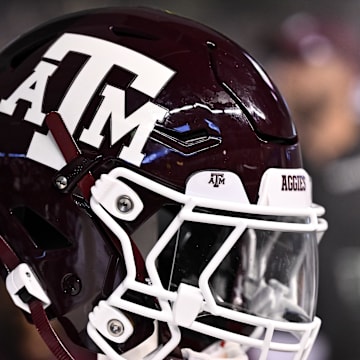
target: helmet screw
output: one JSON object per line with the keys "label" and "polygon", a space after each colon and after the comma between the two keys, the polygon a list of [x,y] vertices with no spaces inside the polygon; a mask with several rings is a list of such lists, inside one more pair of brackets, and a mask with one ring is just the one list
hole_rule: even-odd
{"label": "helmet screw", "polygon": [[122,335],[124,331],[124,326],[122,322],[116,319],[111,319],[113,320],[109,320],[107,326],[108,332],[113,336],[118,337]]}
{"label": "helmet screw", "polygon": [[68,184],[67,178],[65,176],[61,175],[56,178],[55,183],[56,187],[60,190],[62,190],[66,188]]}
{"label": "helmet screw", "polygon": [[127,213],[132,210],[134,206],[132,200],[127,195],[123,195],[118,198],[117,204],[119,211],[123,213]]}
{"label": "helmet screw", "polygon": [[63,277],[61,285],[63,292],[72,296],[75,296],[79,294],[82,288],[81,280],[74,274],[67,274]]}

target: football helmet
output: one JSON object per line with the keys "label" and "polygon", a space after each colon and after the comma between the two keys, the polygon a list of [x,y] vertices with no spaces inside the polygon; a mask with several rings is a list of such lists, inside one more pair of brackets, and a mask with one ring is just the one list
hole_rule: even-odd
{"label": "football helmet", "polygon": [[[251,358],[266,359],[270,351],[289,352],[299,360],[307,357],[320,325],[316,315],[318,242],[326,227],[323,208],[312,204],[310,178],[303,169],[297,135],[283,99],[260,65],[241,47],[216,31],[190,20],[163,11],[144,8],[112,8],[91,10],[62,17],[30,31],[7,46],[0,55],[0,256],[7,289],[14,302],[36,326],[57,359],[90,359],[105,356],[110,359],[170,359]],[[56,334],[50,319],[57,319],[62,328]]]}

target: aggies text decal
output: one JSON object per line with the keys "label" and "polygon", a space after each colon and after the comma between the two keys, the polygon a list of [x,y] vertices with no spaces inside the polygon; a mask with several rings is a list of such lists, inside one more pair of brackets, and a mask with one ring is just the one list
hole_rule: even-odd
{"label": "aggies text decal", "polygon": [[282,185],[281,190],[284,191],[306,191],[306,179],[304,175],[282,175]]}
{"label": "aggies text decal", "polygon": [[[57,68],[53,61],[60,61],[71,51],[88,55],[89,59],[76,75],[66,92],[58,110],[64,120],[69,131],[73,134],[86,108],[99,85],[113,66],[118,66],[131,72],[137,76],[130,86],[135,89],[153,98],[157,95],[174,75],[174,71],[142,54],[112,42],[84,35],[67,33],[63,35],[50,47],[32,73],[8,98],[0,100],[0,112],[10,115],[14,113],[19,99],[27,100],[31,105],[25,115],[24,120],[41,126],[46,115],[42,111],[42,104],[48,80]],[[84,129],[79,140],[99,149],[103,139],[101,132],[107,121],[111,121],[111,146],[132,130],[137,129],[128,147],[124,146],[118,157],[139,166],[144,156],[142,150],[156,122],[163,119],[168,110],[149,101],[125,118],[125,91],[106,84],[101,93],[103,99],[93,118],[89,128]],[[66,164],[50,134],[44,135],[35,131],[27,155],[34,160],[59,170]]]}

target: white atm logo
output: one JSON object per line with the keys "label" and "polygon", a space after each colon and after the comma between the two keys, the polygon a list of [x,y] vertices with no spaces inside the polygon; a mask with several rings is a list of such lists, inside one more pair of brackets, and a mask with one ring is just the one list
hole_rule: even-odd
{"label": "white atm logo", "polygon": [[[64,97],[58,109],[65,122],[69,132],[73,134],[85,110],[99,85],[113,66],[118,66],[136,75],[131,87],[154,99],[174,75],[174,71],[142,54],[117,44],[90,36],[68,33],[63,35],[50,47],[32,73],[7,99],[0,99],[0,112],[9,115],[13,114],[20,99],[27,101],[31,104],[23,119],[38,125],[42,125],[46,114],[42,113],[42,104],[48,80],[58,67],[53,64],[54,60],[59,62],[71,51],[85,54],[90,57],[73,80]],[[107,121],[111,121],[111,146],[136,127],[136,131],[128,147],[124,146],[118,156],[122,159],[139,166],[145,155],[141,152],[156,123],[163,120],[168,110],[149,101],[125,118],[125,91],[106,84],[100,95],[103,99],[93,118],[89,128],[83,130],[79,140],[99,149],[103,139],[101,133]],[[65,161],[51,134],[44,135],[35,131],[26,156],[58,170],[65,166]]]}

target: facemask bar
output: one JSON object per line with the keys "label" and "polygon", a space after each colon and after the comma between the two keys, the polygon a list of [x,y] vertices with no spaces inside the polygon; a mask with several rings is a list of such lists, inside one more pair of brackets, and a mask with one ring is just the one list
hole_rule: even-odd
{"label": "facemask bar", "polygon": [[[292,352],[297,354],[295,360],[305,359],[315,339],[320,326],[320,321],[317,317],[311,323],[293,323],[271,320],[225,308],[217,304],[210,289],[210,278],[241,235],[247,228],[291,232],[324,232],[327,226],[325,221],[318,219],[318,215],[324,213],[321,207],[285,208],[217,200],[180,193],[157,183],[125,168],[115,168],[108,174],[102,175],[93,188],[90,204],[95,213],[119,239],[123,250],[127,273],[124,280],[107,300],[100,303],[89,316],[88,334],[111,359],[124,359],[107,343],[106,339],[122,344],[130,336],[131,331],[124,332],[126,336],[115,337],[100,324],[109,323],[117,316],[122,320],[122,310],[142,315],[168,324],[171,336],[169,341],[147,356],[146,359],[160,360],[167,356],[178,344],[181,338],[179,326],[217,338],[239,343],[245,348],[250,347],[261,349],[260,360],[266,359],[269,350]],[[149,277],[149,284],[136,281],[136,268],[130,238],[113,217],[121,218],[121,214],[114,210],[113,202],[129,188],[122,182],[120,178],[125,178],[183,206],[151,250],[146,259],[146,266]],[[166,290],[162,285],[156,266],[159,255],[185,221],[223,225],[233,227],[232,231],[199,276],[199,288],[181,283],[177,291]],[[254,326],[257,333],[263,333],[260,338],[241,335],[227,330],[219,329],[196,320],[196,316],[202,311],[237,322]],[[305,223],[288,222],[284,223],[268,220],[259,220],[196,212],[197,207],[243,213],[296,217],[308,217],[309,221]],[[127,289],[152,296],[158,299],[160,310],[133,303],[123,298]],[[272,341],[275,330],[298,334],[299,343],[286,344]],[[111,197],[107,196],[109,187],[113,188],[115,182],[120,192],[116,197],[113,189]],[[139,211],[135,207],[133,212]]]}

